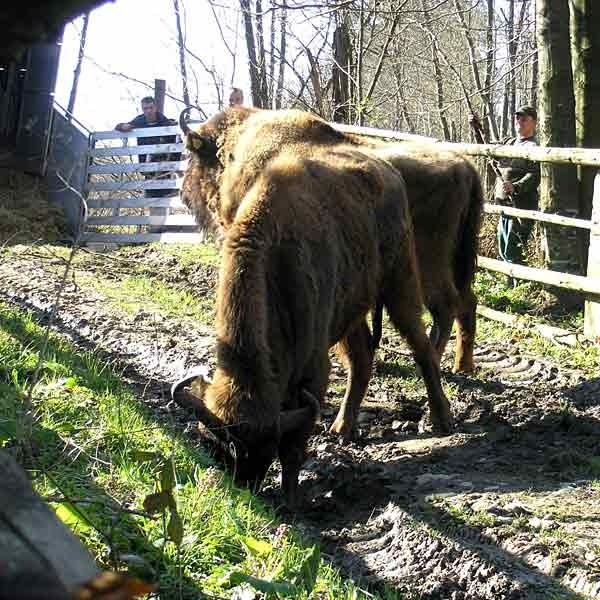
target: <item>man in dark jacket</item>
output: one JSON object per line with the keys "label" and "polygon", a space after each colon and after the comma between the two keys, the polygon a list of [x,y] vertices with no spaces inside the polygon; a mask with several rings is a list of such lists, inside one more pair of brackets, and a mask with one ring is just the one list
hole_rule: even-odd
{"label": "man in dark jacket", "polygon": [[[143,113],[137,116],[129,122],[120,123],[115,126],[116,131],[127,132],[137,128],[157,127],[161,127],[177,125],[176,121],[168,118],[157,109],[154,98],[149,96],[142,99],[141,104]],[[146,137],[137,139],[137,145],[146,145],[176,143],[176,135],[168,135],[166,136]],[[180,160],[180,154],[177,153],[172,155],[162,154],[139,155],[139,162],[159,162],[167,160]]]}
{"label": "man in dark jacket", "polygon": [[[540,172],[539,163],[520,158],[501,158],[496,161],[502,176],[496,179],[494,195],[497,203],[507,205],[511,204],[515,207],[528,210],[538,210],[538,197],[537,190],[540,180]],[[498,226],[498,247],[500,257],[506,262],[522,264],[524,260],[524,250],[533,227],[534,221],[501,215]],[[536,110],[530,106],[522,106],[515,112],[517,136],[503,140],[503,144],[526,148],[538,145],[535,138],[537,119]]]}

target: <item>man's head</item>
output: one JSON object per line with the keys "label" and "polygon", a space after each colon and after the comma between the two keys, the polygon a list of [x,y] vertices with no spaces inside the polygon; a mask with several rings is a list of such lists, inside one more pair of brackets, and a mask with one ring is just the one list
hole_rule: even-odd
{"label": "man's head", "polygon": [[522,138],[526,138],[534,136],[536,132],[537,116],[536,110],[531,106],[521,106],[515,113],[516,127],[518,135]]}
{"label": "man's head", "polygon": [[229,106],[240,106],[244,103],[244,98],[242,90],[234,87],[231,91],[229,99]]}
{"label": "man's head", "polygon": [[149,122],[156,121],[157,109],[154,98],[150,96],[142,98],[141,102],[142,110],[146,118]]}

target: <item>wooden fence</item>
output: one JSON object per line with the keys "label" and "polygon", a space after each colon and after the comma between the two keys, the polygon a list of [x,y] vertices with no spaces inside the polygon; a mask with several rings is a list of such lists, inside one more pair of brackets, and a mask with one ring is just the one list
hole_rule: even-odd
{"label": "wooden fence", "polygon": [[[179,139],[180,129],[176,126],[139,128],[129,132],[107,131],[95,132],[90,135],[86,179],[86,190],[88,213],[82,240],[87,243],[122,244],[153,242],[182,242],[193,243],[203,240],[202,235],[197,232],[195,220],[179,198],[181,175],[187,167],[186,160],[171,160],[184,152],[184,145]],[[175,143],[161,143],[129,145],[131,138],[143,139],[148,137],[155,138],[177,139]],[[141,155],[146,155],[146,162],[133,159]]]}
{"label": "wooden fence", "polygon": [[[89,215],[84,236],[84,241],[105,243],[196,242],[202,239],[202,235],[196,232],[194,220],[179,199],[180,180],[178,176],[187,166],[185,161],[162,160],[158,162],[133,162],[134,156],[181,153],[185,146],[180,142],[130,146],[126,143],[132,138],[171,136],[179,134],[179,127],[173,126],[139,129],[125,133],[115,131],[97,132],[90,135],[89,164],[87,174]],[[590,230],[587,277],[513,264],[479,256],[479,267],[514,277],[583,293],[586,297],[584,336],[600,341],[600,169],[595,177],[592,220],[488,204],[484,208],[486,213],[503,214],[561,226]],[[442,149],[465,155],[495,158],[524,158],[541,162],[587,166],[600,168],[600,149],[534,147],[526,149],[509,146],[449,143],[428,137],[381,129],[334,124],[338,130],[361,135],[405,142],[431,143]],[[98,146],[103,142],[113,143],[103,147]]]}
{"label": "wooden fence", "polygon": [[484,209],[486,213],[501,214],[567,227],[584,229],[590,231],[587,274],[582,276],[545,269],[534,268],[479,256],[478,261],[479,267],[514,277],[583,293],[586,297],[584,331],[584,336],[600,343],[600,149],[535,147],[524,149],[512,146],[469,144],[444,142],[433,138],[394,131],[334,124],[336,128],[349,133],[392,140],[425,144],[434,144],[438,148],[469,156],[496,158],[524,158],[540,162],[585,166],[599,169],[596,173],[594,182],[593,205],[591,220],[579,219],[560,215],[489,204],[485,204]]}

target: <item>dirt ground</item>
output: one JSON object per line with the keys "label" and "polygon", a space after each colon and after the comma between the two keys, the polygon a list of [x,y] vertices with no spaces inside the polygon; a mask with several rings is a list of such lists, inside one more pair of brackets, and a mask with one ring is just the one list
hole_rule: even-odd
{"label": "dirt ground", "polygon": [[[293,515],[281,510],[281,517],[320,542],[324,552],[344,574],[383,590],[387,584],[404,592],[407,598],[474,599],[600,598],[600,375],[591,378],[576,370],[521,351],[509,339],[478,339],[476,352],[477,372],[469,377],[451,374],[452,346],[444,359],[444,380],[458,427],[452,435],[437,438],[419,431],[425,404],[425,394],[410,357],[398,336],[387,329],[366,400],[363,405],[356,440],[343,444],[326,432],[336,412],[345,384],[345,371],[335,362],[322,423],[310,443],[310,457],[300,477],[305,509]],[[65,287],[55,327],[83,348],[95,348],[122,368],[124,379],[145,386],[142,401],[154,409],[158,418],[175,418],[194,440],[196,435],[191,415],[168,400],[168,385],[190,368],[204,363],[215,366],[211,325],[141,309],[132,315],[112,308],[103,296],[80,282],[90,277],[117,279],[127,276],[128,264],[117,257],[88,256]],[[65,260],[36,250],[0,256],[0,299],[35,311],[42,320],[50,315]],[[154,249],[137,253],[135,261],[155,270],[163,281],[187,286],[196,294],[213,294],[216,269],[209,265],[182,268],[173,257]],[[278,473],[274,466],[262,493],[275,506],[279,505]]]}

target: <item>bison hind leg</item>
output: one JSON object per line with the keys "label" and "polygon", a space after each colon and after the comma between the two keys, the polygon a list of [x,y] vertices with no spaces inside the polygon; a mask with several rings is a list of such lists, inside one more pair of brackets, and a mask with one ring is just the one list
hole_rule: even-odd
{"label": "bison hind leg", "polygon": [[442,358],[451,335],[453,323],[458,311],[459,301],[458,294],[453,285],[449,284],[434,298],[428,300],[428,308],[431,314],[433,322],[430,332],[429,338],[436,351],[439,365]]}
{"label": "bison hind leg", "polygon": [[439,358],[426,333],[424,324],[421,316],[422,304],[422,298],[415,263],[408,257],[406,262],[400,260],[387,278],[384,290],[384,303],[391,321],[393,325],[405,339],[412,351],[415,361],[419,367],[427,389],[431,419],[434,429],[443,433],[449,433],[454,425],[449,403],[443,391],[441,383],[441,374],[439,366]]}
{"label": "bison hind leg", "polygon": [[351,440],[360,405],[366,392],[371,375],[374,352],[372,338],[367,324],[364,320],[349,333],[347,337],[337,345],[336,350],[348,372],[346,392],[337,416],[329,431],[339,435],[346,441]]}
{"label": "bison hind leg", "polygon": [[476,314],[477,298],[471,289],[464,296],[461,307],[457,315],[457,336],[454,372],[472,373],[474,369],[474,362],[473,357],[476,332]]}

